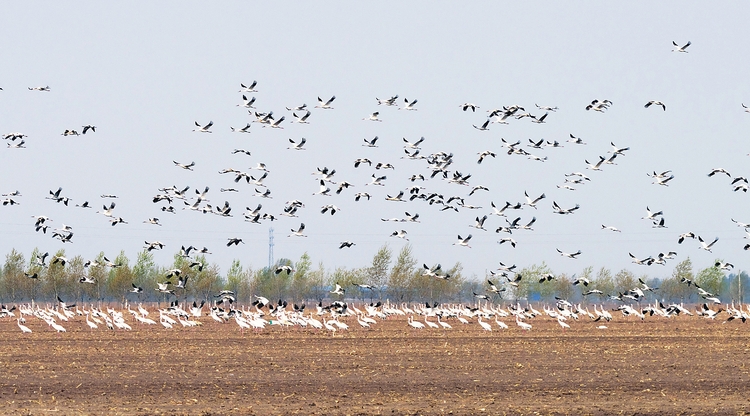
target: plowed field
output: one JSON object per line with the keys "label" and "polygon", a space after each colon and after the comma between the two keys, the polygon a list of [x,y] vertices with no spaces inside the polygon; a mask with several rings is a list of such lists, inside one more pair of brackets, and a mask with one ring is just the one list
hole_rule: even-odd
{"label": "plowed field", "polygon": [[89,330],[82,317],[64,324],[69,332],[58,334],[34,317],[26,324],[35,332],[23,335],[13,320],[0,320],[0,414],[111,414],[268,415],[281,414],[557,414],[742,414],[750,411],[750,327],[737,321],[726,323],[694,317],[635,319],[616,316],[606,330],[589,321],[574,322],[564,333],[555,320],[540,317],[531,321],[533,329],[525,333],[506,317],[510,330],[485,332],[475,322],[467,326],[451,320],[454,330],[411,330],[403,317],[380,322],[371,330],[361,329],[351,317],[349,331],[339,331],[333,336],[325,330],[268,328],[260,332],[240,332],[233,320],[221,325],[204,316],[202,327],[167,330],[159,326],[133,325],[133,331]]}

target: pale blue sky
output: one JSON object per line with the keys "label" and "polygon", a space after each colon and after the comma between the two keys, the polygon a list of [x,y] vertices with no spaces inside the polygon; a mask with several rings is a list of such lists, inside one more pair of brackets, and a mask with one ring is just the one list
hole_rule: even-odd
{"label": "pale blue sky", "polygon": [[[360,3],[139,2],[120,5],[98,2],[27,2],[6,4],[1,18],[0,133],[23,132],[28,149],[0,148],[0,193],[21,190],[20,206],[0,207],[0,252],[66,249],[68,254],[92,258],[101,251],[113,257],[122,249],[133,260],[145,240],[168,244],[155,260],[166,266],[180,245],[208,246],[214,253],[208,258],[226,270],[234,257],[255,268],[266,266],[268,226],[243,222],[241,211],[262,202],[264,211],[277,215],[275,256],[296,259],[305,251],[329,268],[365,266],[384,242],[398,251],[405,242],[388,236],[397,229],[407,229],[418,260],[429,264],[462,262],[467,273],[482,276],[501,262],[523,266],[546,261],[556,272],[577,273],[586,266],[624,268],[658,277],[668,276],[676,263],[690,255],[697,267],[706,267],[718,256],[744,269],[744,233],[729,218],[750,222],[747,193],[733,192],[727,177],[706,177],[713,167],[724,167],[735,176],[750,176],[748,164],[750,115],[740,105],[750,102],[748,71],[750,43],[744,29],[750,6],[744,3],[630,2],[619,4],[596,2],[482,2],[470,3],[428,2]],[[415,173],[429,174],[424,161],[402,160],[402,136],[413,141],[424,135],[422,155],[442,151],[455,153],[453,168],[473,175],[469,183],[490,188],[466,200],[485,209],[443,213],[421,201],[398,203],[383,200],[410,185],[406,178]],[[486,232],[470,228],[476,216],[491,212],[489,203],[522,202],[525,189],[531,196],[547,193],[539,208],[515,212],[526,221],[536,215],[535,232],[514,231],[518,247],[498,246],[495,228],[506,221],[491,215]],[[232,219],[181,210],[175,215],[163,213],[151,200],[161,187],[211,187],[208,197],[213,205],[232,204]],[[283,131],[252,125],[251,134],[230,133],[229,126],[240,127],[253,119],[240,107],[239,84],[258,80],[257,109],[287,116]],[[541,126],[524,119],[478,131],[488,109],[517,104],[540,116],[534,104],[560,107]],[[500,138],[527,144],[529,139],[566,140],[571,132],[589,145],[529,151],[550,158],[544,163],[502,153]],[[103,215],[43,199],[59,186],[76,204],[87,200],[99,210],[104,192],[118,195],[116,213],[130,223],[112,227]],[[274,197],[271,201],[253,197],[252,185],[237,184],[217,170],[230,167],[246,171],[260,161],[272,170],[266,182]],[[335,179],[356,185],[333,198],[311,195],[319,189],[312,172],[323,165],[337,170]],[[47,215],[74,228],[73,245],[34,232],[32,215]],[[333,111],[313,110],[309,125],[294,125],[284,106],[315,105],[316,98],[334,96]],[[352,167],[359,156],[394,164],[384,187],[365,186],[375,168]],[[632,149],[601,172],[585,171],[584,158],[593,161],[610,150],[609,142]],[[677,250],[677,261],[648,268],[631,264],[628,251],[640,257]],[[374,98],[394,95],[419,100],[414,112],[378,107]],[[709,240],[720,237],[713,254],[700,250],[696,240],[677,245],[677,235],[691,230]],[[555,188],[572,171],[584,171],[593,181],[573,192]],[[468,188],[436,180],[426,181],[427,191],[466,196]],[[655,229],[643,218],[646,206],[664,211],[668,229]],[[285,202],[296,197],[306,204],[298,219],[279,217]],[[672,170],[675,176],[669,187],[653,185],[646,172]],[[379,219],[403,216],[404,211],[420,213],[422,224],[383,223]],[[609,99],[615,103],[605,114],[584,111],[593,99]],[[96,124],[95,135],[61,137],[62,130]],[[565,207],[581,204],[579,212],[566,216],[552,214],[552,200]],[[287,151],[288,139],[308,139],[304,152]],[[472,249],[452,245],[457,235],[473,234]],[[211,135],[193,132],[193,122],[214,122]],[[319,207],[332,202],[342,209],[334,216],[319,214]],[[584,252],[577,261],[560,257],[554,249]],[[671,52],[673,42],[692,42],[687,54]],[[354,202],[353,194],[367,189],[374,197],[370,202]],[[476,154],[486,149],[499,154],[477,166]],[[362,148],[362,139],[380,136],[379,149]],[[171,161],[197,162],[193,173],[176,168]],[[480,105],[478,113],[460,112],[459,105],[467,101]],[[305,221],[307,238],[285,237]],[[642,106],[651,99],[666,102],[667,111]],[[226,248],[228,237],[243,237],[245,246]],[[380,109],[382,124],[361,120]],[[162,220],[162,228],[141,223],[154,215]],[[240,146],[253,152],[251,157],[229,153]],[[358,244],[349,250],[337,250],[344,239]],[[601,224],[617,226],[623,233],[601,231]],[[238,187],[240,194],[219,193],[221,188]],[[49,84],[50,93],[26,89]]]}

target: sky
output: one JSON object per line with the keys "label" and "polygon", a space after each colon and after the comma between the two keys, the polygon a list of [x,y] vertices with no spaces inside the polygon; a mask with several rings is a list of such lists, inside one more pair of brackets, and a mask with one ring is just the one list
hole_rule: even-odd
{"label": "sky", "polygon": [[[181,245],[210,248],[208,259],[226,271],[234,258],[255,269],[267,266],[269,226],[275,230],[274,258],[298,259],[305,252],[328,269],[366,266],[384,243],[396,253],[408,242],[419,263],[451,265],[461,261],[465,275],[482,277],[501,263],[524,266],[545,262],[557,273],[576,274],[587,266],[626,269],[653,277],[669,277],[676,263],[690,257],[697,268],[709,267],[717,257],[747,270],[746,233],[730,219],[749,223],[748,193],[734,192],[727,175],[706,176],[713,168],[724,167],[733,177],[750,176],[747,135],[750,120],[741,103],[750,104],[748,73],[750,42],[743,30],[750,5],[739,2],[715,6],[698,2],[471,2],[268,2],[136,2],[125,5],[97,2],[26,2],[7,3],[1,18],[0,133],[22,132],[26,149],[0,147],[0,194],[20,190],[19,205],[0,207],[0,253],[66,250],[67,255],[94,258],[100,251],[113,258],[122,250],[133,261],[146,241],[162,241],[167,247],[153,253],[158,264],[169,265]],[[448,196],[461,196],[478,210],[443,211],[422,201],[392,202],[384,199],[412,185],[410,175],[431,173],[425,160],[404,160],[403,138],[413,142],[424,136],[420,154],[454,153],[452,170],[472,175],[468,184],[490,188],[468,197],[471,188],[435,178],[415,184]],[[174,201],[175,214],[163,213],[151,200],[164,186],[195,189],[209,187],[208,204],[232,206],[232,218],[184,210],[181,200]],[[494,232],[506,219],[490,214],[483,231],[471,227],[476,217],[492,213],[489,203],[525,202],[524,193],[547,196],[534,208],[510,211],[508,220],[537,218],[533,231]],[[252,123],[249,135],[230,131],[256,119],[241,104],[240,84],[257,80],[256,110],[286,117],[279,130]],[[537,117],[545,113],[534,105],[558,107],[539,125],[526,118],[477,130],[492,109],[518,104]],[[231,167],[258,176],[251,168],[262,161],[270,171],[265,183],[274,198],[258,198],[252,184],[238,183],[217,171]],[[333,180],[351,182],[355,186],[330,197],[318,195],[317,167],[337,170]],[[73,226],[72,244],[33,230],[35,215],[49,215],[52,227]],[[628,252],[642,258],[670,251],[679,253],[664,266],[632,265]],[[584,162],[610,156],[611,144],[631,148],[600,171],[587,170]],[[542,162],[504,153],[501,140],[520,141],[525,150],[548,159]],[[415,112],[377,105],[376,98],[395,96],[417,101]],[[279,220],[257,224],[245,223],[242,212],[259,205]],[[583,172],[592,180],[572,191],[558,188],[570,172]],[[287,108],[305,103],[312,111],[308,124],[295,124]],[[677,235],[690,231],[716,243],[710,254],[694,239],[677,244]],[[113,226],[96,210],[115,200],[115,214],[129,223]],[[657,229],[645,218],[646,207],[663,212],[667,228]],[[666,187],[653,184],[647,173],[670,170],[675,177]],[[357,157],[395,165],[393,171],[353,165]],[[298,219],[280,216],[286,201],[302,200]],[[421,223],[382,222],[381,218],[404,217],[404,211],[420,214]],[[44,198],[59,187],[72,201],[69,207]],[[593,99],[613,101],[604,113],[584,110]],[[560,141],[565,147],[532,149],[528,140]],[[95,124],[97,132],[63,137],[62,131]],[[553,213],[553,200],[564,208],[581,205],[571,216]],[[383,187],[365,185],[373,174],[388,176]],[[477,154],[487,149],[498,154],[477,165]],[[310,108],[335,95],[331,110]],[[685,53],[672,52],[672,43],[692,43]],[[319,212],[328,203],[341,208],[334,216]],[[306,237],[287,237],[304,221]],[[370,192],[372,200],[354,202],[355,192]],[[586,146],[566,143],[570,133],[585,140]],[[389,236],[399,229],[407,230],[409,242]],[[192,130],[213,120],[210,135]],[[563,258],[556,250],[583,253],[576,259]],[[286,148],[305,137],[304,152]],[[470,248],[452,244],[471,233]],[[173,162],[196,163],[193,171],[179,169]],[[643,105],[650,100],[661,100],[668,110]],[[517,240],[516,248],[497,242],[505,236]],[[226,247],[227,240],[242,237],[245,245]],[[479,106],[476,112],[460,110],[465,101]],[[362,120],[378,110],[382,123]],[[377,135],[379,148],[361,146]],[[50,86],[51,92],[28,91],[28,87]],[[236,148],[249,149],[251,156],[230,153]],[[357,244],[349,249],[337,248],[346,239]],[[142,222],[158,216],[162,227]],[[94,209],[72,207],[87,200]],[[616,226],[621,232],[602,230],[601,225]],[[117,194],[117,200],[101,199],[101,194]],[[238,188],[238,193],[220,192],[220,188]]]}

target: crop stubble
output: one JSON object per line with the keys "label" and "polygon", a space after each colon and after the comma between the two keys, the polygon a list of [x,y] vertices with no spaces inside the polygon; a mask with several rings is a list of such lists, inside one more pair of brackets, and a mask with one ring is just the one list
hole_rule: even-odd
{"label": "crop stubble", "polygon": [[544,414],[742,414],[750,411],[748,360],[748,327],[743,324],[688,318],[637,320],[619,317],[602,331],[589,321],[574,322],[565,332],[550,318],[536,318],[533,330],[524,333],[509,320],[510,330],[485,332],[475,323],[467,325],[454,324],[454,330],[410,330],[402,317],[379,322],[373,330],[362,330],[353,320],[349,331],[337,331],[335,337],[324,331],[272,327],[260,332],[240,332],[232,321],[222,325],[203,318],[203,327],[168,330],[155,326],[135,325],[133,331],[90,331],[82,320],[65,324],[69,332],[57,335],[39,321],[28,324],[35,333],[22,335],[13,321],[0,321],[0,369],[0,397],[3,414],[265,414],[526,414],[537,412]]}

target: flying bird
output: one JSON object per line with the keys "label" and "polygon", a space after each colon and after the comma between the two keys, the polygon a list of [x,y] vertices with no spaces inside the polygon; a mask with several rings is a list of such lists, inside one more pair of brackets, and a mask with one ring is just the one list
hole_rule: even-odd
{"label": "flying bird", "polygon": [[663,109],[663,111],[666,111],[666,105],[663,103],[664,102],[651,100],[646,103],[644,107],[647,108],[651,106],[652,105],[661,106]]}
{"label": "flying bird", "polygon": [[674,41],[672,42],[675,48],[671,51],[674,52],[682,52],[687,53],[686,48],[690,46],[691,44],[691,42],[689,41],[684,45],[681,47]]}

